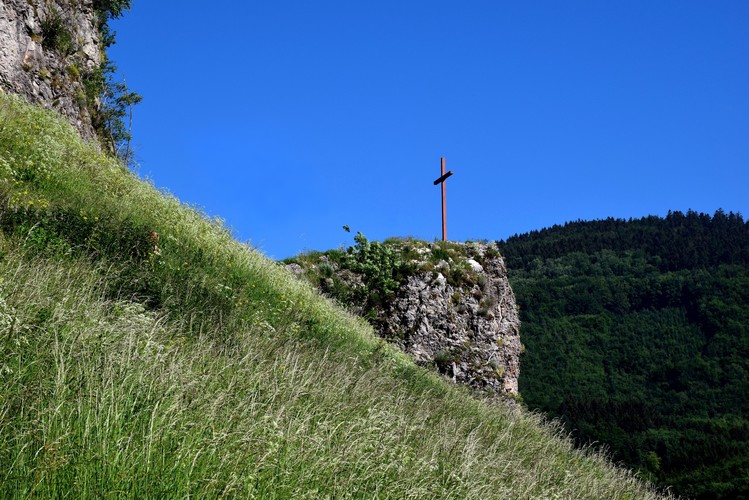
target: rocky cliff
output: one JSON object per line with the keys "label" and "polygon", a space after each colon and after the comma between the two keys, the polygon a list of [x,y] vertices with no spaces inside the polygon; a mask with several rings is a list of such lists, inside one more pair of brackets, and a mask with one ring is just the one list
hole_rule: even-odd
{"label": "rocky cliff", "polygon": [[0,89],[26,97],[30,102],[54,109],[63,115],[86,137],[90,138],[94,136],[89,109],[84,78],[96,72],[101,63],[101,48],[97,17],[92,0],[0,0]]}
{"label": "rocky cliff", "polygon": [[519,359],[521,348],[517,308],[502,257],[494,244],[468,243],[429,243],[409,239],[370,243],[361,236],[356,245],[344,251],[339,250],[303,255],[287,261],[287,269],[307,279],[326,293],[369,320],[382,337],[398,345],[421,365],[430,366],[457,382],[494,393],[515,395],[518,391]]}

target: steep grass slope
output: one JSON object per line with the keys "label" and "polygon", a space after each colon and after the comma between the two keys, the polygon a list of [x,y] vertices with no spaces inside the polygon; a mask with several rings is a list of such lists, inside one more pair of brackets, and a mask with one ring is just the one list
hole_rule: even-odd
{"label": "steep grass slope", "polygon": [[244,497],[521,498],[646,498],[656,496],[650,488],[593,452],[576,451],[565,436],[535,415],[482,401],[415,366],[403,355],[374,337],[368,325],[335,307],[266,258],[234,240],[222,225],[154,189],[80,141],[71,128],[53,116],[0,94],[0,437],[0,497],[53,496],[88,497],[167,497],[235,495]]}

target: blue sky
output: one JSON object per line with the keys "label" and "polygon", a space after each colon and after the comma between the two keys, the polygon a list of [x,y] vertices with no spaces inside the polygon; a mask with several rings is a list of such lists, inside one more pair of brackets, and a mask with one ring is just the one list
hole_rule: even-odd
{"label": "blue sky", "polygon": [[434,185],[442,155],[456,174],[447,181],[449,239],[497,239],[571,220],[667,214],[668,210],[733,211],[749,217],[749,2],[741,1],[450,1],[326,1],[218,2],[133,0],[132,10],[114,24],[118,42],[109,52],[130,86],[145,97],[135,110],[133,129],[140,174],[181,199],[225,220],[239,238],[275,258],[351,244],[356,230],[378,240],[393,236],[440,237],[440,189]]}

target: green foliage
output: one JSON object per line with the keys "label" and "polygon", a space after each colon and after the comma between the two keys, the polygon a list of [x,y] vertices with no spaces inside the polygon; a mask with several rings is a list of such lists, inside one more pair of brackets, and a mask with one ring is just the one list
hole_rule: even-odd
{"label": "green foliage", "polygon": [[749,419],[749,226],[740,215],[719,211],[713,216],[691,212],[627,221],[613,220],[572,223],[511,238],[499,244],[508,264],[510,279],[520,307],[523,339],[528,348],[522,359],[520,390],[528,406],[561,418],[580,443],[597,442],[605,444],[617,458],[684,496],[703,498],[735,498],[749,495]]}
{"label": "green foliage", "polygon": [[462,260],[454,260],[451,264],[446,277],[448,283],[456,287],[465,287],[469,288],[478,282],[479,278],[476,272],[473,271],[466,261],[461,259]]}
{"label": "green foliage", "polygon": [[92,124],[98,135],[101,143],[106,146],[109,151],[114,154],[126,165],[130,165],[133,160],[130,144],[132,138],[130,128],[132,121],[132,108],[142,100],[142,96],[130,90],[125,82],[115,82],[112,78],[117,68],[104,54],[102,63],[99,67],[85,73],[83,79],[86,101],[92,117]]}
{"label": "green foliage", "polygon": [[131,0],[94,0],[94,8],[97,13],[102,37],[101,42],[103,47],[107,48],[115,43],[115,33],[112,32],[109,26],[109,20],[121,17],[125,11],[129,10],[131,5]]}
{"label": "green foliage", "polygon": [[360,231],[354,238],[356,244],[347,249],[343,262],[344,267],[362,275],[366,288],[364,292],[369,300],[376,304],[380,304],[392,296],[399,286],[399,273],[403,264],[398,254],[392,247],[376,241],[371,243]]}
{"label": "green foliage", "polygon": [[[131,131],[133,106],[141,102],[142,96],[130,89],[125,82],[114,81],[113,77],[117,68],[107,56],[106,52],[102,50],[102,60],[100,66],[85,73],[82,78],[84,86],[87,105],[92,119],[92,124],[98,135],[100,142],[126,165],[133,165],[133,152],[130,145],[132,140]],[[115,33],[109,28],[109,20],[119,17],[130,8],[131,0],[96,0],[93,4],[98,16],[101,45],[106,49],[115,43]]]}
{"label": "green foliage", "polygon": [[453,352],[447,351],[438,351],[434,356],[432,361],[441,373],[448,373],[451,371],[453,363],[460,360],[460,356]]}
{"label": "green foliage", "polygon": [[128,165],[133,164],[133,152],[131,148],[132,137],[130,128],[132,123],[132,108],[142,100],[142,96],[130,90],[125,82],[116,82],[110,81],[101,97],[102,103],[98,117],[103,129],[108,136],[110,146],[118,158]]}
{"label": "green foliage", "polygon": [[94,0],[94,7],[97,12],[104,16],[114,18],[119,18],[124,12],[130,8],[131,4],[131,0]]}
{"label": "green foliage", "polygon": [[460,245],[451,242],[437,241],[435,243],[430,256],[430,261],[436,264],[440,261],[449,262],[463,257],[463,250]]}
{"label": "green foliage", "polygon": [[438,261],[442,260],[447,261],[451,258],[449,253],[445,247],[439,246],[432,251],[432,258],[434,261]]}
{"label": "green foliage", "polygon": [[54,51],[62,55],[69,54],[73,47],[73,38],[70,30],[66,23],[65,19],[59,11],[55,9],[51,9],[47,17],[41,21],[42,41],[43,48]]}

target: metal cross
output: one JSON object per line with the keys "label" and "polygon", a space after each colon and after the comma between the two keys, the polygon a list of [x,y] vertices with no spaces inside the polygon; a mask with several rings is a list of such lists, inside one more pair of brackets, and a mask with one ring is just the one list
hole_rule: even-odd
{"label": "metal cross", "polygon": [[445,182],[447,178],[455,173],[451,170],[446,173],[445,168],[446,164],[444,156],[441,159],[441,176],[434,181],[434,185],[441,184],[442,213],[442,241],[447,241],[446,213],[446,187]]}

